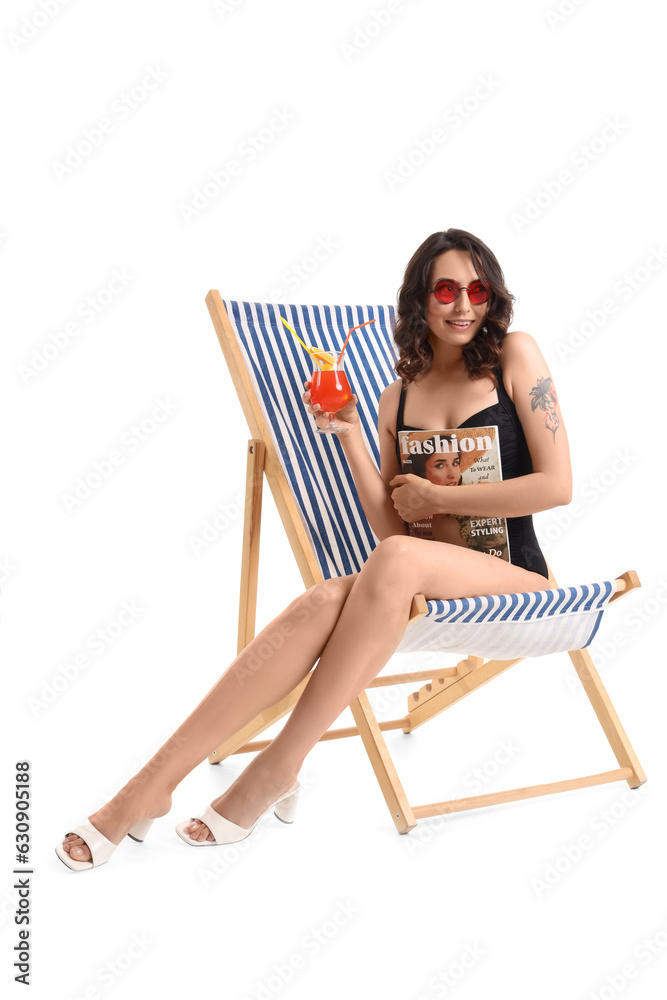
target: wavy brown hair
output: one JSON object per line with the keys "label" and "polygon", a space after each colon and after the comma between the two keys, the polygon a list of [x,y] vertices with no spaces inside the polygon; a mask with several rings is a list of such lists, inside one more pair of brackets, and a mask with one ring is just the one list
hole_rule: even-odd
{"label": "wavy brown hair", "polygon": [[503,272],[494,254],[480,239],[463,230],[451,228],[445,231],[434,233],[425,240],[414,254],[407,265],[397,299],[397,316],[393,337],[400,353],[393,370],[406,382],[411,382],[420,374],[426,374],[433,362],[433,350],[430,339],[431,332],[426,319],[425,299],[429,289],[432,266],[435,259],[447,250],[458,250],[468,253],[477,271],[478,277],[489,282],[490,291],[484,323],[471,342],[462,348],[462,357],[471,379],[489,377],[497,385],[493,370],[500,363],[501,347],[512,318],[514,297],[506,287]]}

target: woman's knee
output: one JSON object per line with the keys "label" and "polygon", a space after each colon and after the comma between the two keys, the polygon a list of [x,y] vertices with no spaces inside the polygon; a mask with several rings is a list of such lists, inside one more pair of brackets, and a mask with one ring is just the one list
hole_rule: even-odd
{"label": "woman's knee", "polygon": [[405,535],[391,535],[380,542],[373,551],[364,566],[362,574],[366,585],[380,590],[386,595],[390,590],[403,591],[411,590],[412,585],[409,569],[415,553],[413,543],[415,539]]}
{"label": "woman's knee", "polygon": [[411,536],[399,534],[389,536],[380,542],[372,552],[368,562],[392,566],[405,566],[406,562],[414,555],[414,540]]}

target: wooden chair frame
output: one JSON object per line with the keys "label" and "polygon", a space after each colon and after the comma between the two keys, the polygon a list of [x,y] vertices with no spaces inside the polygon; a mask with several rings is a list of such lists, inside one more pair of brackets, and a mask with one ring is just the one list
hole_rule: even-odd
{"label": "wooden chair frame", "polygon": [[[429,682],[408,696],[408,712],[400,718],[378,722],[365,690],[350,704],[356,726],[327,730],[321,741],[360,735],[398,832],[407,833],[423,818],[621,780],[635,790],[647,779],[586,648],[568,653],[620,767],[616,769],[572,779],[414,806],[408,801],[382,733],[394,729],[411,732],[526,657],[503,660],[467,656],[454,667],[378,676],[367,688],[422,681]],[[235,335],[218,291],[210,290],[206,297],[207,306],[253,438],[248,442],[242,564],[241,575],[237,651],[244,649],[254,637],[255,631],[262,495],[265,475],[307,589],[323,579],[242,358]],[[271,742],[255,738],[291,711],[312,675],[312,671],[284,699],[264,711],[209,755],[209,763],[220,764],[225,757],[238,753],[258,751]],[[642,584],[632,569],[617,578],[617,590],[610,603]],[[427,614],[426,598],[418,593],[412,600],[409,625]],[[549,578],[555,588],[558,584],[549,568]]]}

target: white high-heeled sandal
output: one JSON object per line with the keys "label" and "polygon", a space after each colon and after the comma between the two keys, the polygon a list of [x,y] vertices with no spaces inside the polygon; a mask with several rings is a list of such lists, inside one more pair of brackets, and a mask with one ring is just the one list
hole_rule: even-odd
{"label": "white high-heeled sandal", "polygon": [[[179,823],[175,828],[176,833],[188,845],[198,847],[211,847],[234,843],[243,840],[251,834],[259,822],[269,811],[273,810],[276,817],[284,823],[290,823],[294,821],[300,786],[298,780],[293,788],[279,796],[255,821],[249,828],[243,828],[223,817],[209,805],[201,815]],[[207,826],[215,839],[199,841],[193,839],[187,832],[187,827],[194,819],[198,819]]]}
{"label": "white high-heeled sandal", "polygon": [[[107,862],[115,850],[117,846],[110,841],[88,821],[87,820],[64,835],[66,837],[73,834],[82,838],[90,850],[92,860],[86,861],[75,861],[60,843],[55,849],[57,855],[64,864],[73,871],[80,871],[98,867]],[[153,819],[145,819],[134,825],[127,834],[137,842],[143,842],[153,823]]]}

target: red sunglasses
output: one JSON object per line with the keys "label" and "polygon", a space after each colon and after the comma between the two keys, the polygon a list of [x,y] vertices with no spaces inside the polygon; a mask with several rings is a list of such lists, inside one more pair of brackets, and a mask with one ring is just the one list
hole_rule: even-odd
{"label": "red sunglasses", "polygon": [[451,303],[455,301],[462,290],[467,290],[469,299],[472,304],[480,304],[487,301],[489,293],[490,287],[489,283],[481,280],[476,280],[471,282],[470,286],[461,286],[455,281],[451,279],[442,279],[436,283],[435,288],[428,291],[435,294],[438,301],[442,303]]}

